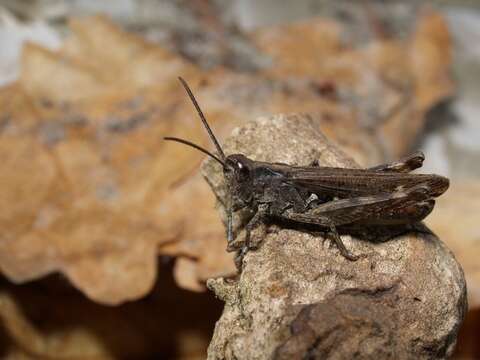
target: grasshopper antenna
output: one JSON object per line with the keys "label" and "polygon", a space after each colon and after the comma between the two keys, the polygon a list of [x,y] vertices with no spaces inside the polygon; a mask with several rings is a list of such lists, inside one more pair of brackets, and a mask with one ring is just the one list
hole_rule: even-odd
{"label": "grasshopper antenna", "polygon": [[196,109],[199,116],[205,127],[221,158],[223,162],[224,162],[226,158],[224,153],[206,120],[206,119],[202,111],[191,90],[186,82],[182,77],[178,77],[179,81],[181,82],[192,102]]}
{"label": "grasshopper antenna", "polygon": [[218,162],[224,167],[225,165],[224,161],[223,161],[216,156],[212,154],[212,153],[198,145],[193,143],[189,141],[174,137],[164,137],[163,139],[165,140],[178,142],[187,145],[196,149],[206,154],[214,159]]}
{"label": "grasshopper antenna", "polygon": [[[218,152],[220,158],[214,155],[205,149],[191,142],[181,139],[173,137],[165,137],[164,140],[174,141],[190,146],[206,154],[214,159],[218,162],[225,168],[225,163],[226,157],[219,143],[213,133],[203,113],[190,88],[187,83],[182,77],[177,77],[185,89],[193,104],[196,109],[198,114]],[[227,205],[227,240],[229,244],[233,241],[233,218],[232,199],[230,194],[230,198]]]}

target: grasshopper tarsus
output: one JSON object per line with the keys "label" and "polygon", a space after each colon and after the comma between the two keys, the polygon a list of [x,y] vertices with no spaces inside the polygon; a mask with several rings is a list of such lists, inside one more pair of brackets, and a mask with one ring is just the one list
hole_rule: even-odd
{"label": "grasshopper tarsus", "polygon": [[180,78],[182,84],[187,92],[217,151],[217,156],[197,145],[185,140],[170,137],[165,139],[182,143],[205,153],[222,165],[227,191],[227,229],[228,251],[235,250],[232,216],[235,211],[247,208],[253,211],[254,215],[245,228],[245,242],[238,252],[235,261],[240,271],[244,257],[252,247],[250,240],[250,232],[265,218],[291,222],[301,225],[313,225],[328,231],[333,238],[340,252],[345,258],[354,261],[360,257],[348,252],[337,230],[350,231],[366,230],[372,227],[384,228],[390,226],[398,232],[398,227],[409,226],[423,220],[433,209],[436,198],[445,192],[449,185],[448,179],[437,175],[411,174],[413,170],[421,167],[425,158],[422,152],[416,152],[399,160],[366,169],[357,169],[326,167],[320,166],[318,160],[313,162],[308,166],[291,166],[286,164],[255,161],[241,154],[225,155],[187,83]]}

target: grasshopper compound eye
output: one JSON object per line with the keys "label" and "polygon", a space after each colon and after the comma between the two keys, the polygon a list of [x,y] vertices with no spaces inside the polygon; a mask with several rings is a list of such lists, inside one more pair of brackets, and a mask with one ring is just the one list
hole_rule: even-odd
{"label": "grasshopper compound eye", "polygon": [[237,170],[238,176],[240,180],[245,180],[249,178],[250,178],[250,170],[247,165],[242,163],[243,162],[239,162],[235,165],[237,165]]}

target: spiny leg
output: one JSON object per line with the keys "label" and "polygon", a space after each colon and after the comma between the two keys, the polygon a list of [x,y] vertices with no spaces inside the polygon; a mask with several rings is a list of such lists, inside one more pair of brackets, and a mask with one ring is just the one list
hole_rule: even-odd
{"label": "spiny leg", "polygon": [[351,261],[355,261],[359,259],[359,256],[355,255],[352,254],[345,246],[335,226],[331,224],[330,228],[329,226],[330,232],[327,234],[332,236],[336,244],[336,245],[342,256]]}
{"label": "spiny leg", "polygon": [[341,254],[343,256],[349,260],[354,261],[358,260],[358,256],[352,254],[345,246],[336,228],[335,222],[329,218],[325,216],[319,216],[317,215],[313,218],[308,215],[296,213],[288,211],[283,216],[288,219],[296,222],[314,224],[322,226],[328,228],[327,236],[330,235],[335,242],[337,247]]}

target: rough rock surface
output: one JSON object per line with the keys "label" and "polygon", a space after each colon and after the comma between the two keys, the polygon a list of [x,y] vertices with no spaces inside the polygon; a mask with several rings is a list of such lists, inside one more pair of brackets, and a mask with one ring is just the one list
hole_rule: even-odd
{"label": "rough rock surface", "polygon": [[[382,243],[372,243],[344,236],[345,244],[353,253],[366,255],[356,262],[348,261],[340,255],[338,250],[320,237],[303,232],[272,225],[267,232],[253,231],[254,241],[263,237],[260,249],[247,253],[242,274],[236,280],[212,279],[207,284],[225,303],[224,312],[216,327],[209,349],[208,359],[248,359],[361,358],[446,358],[453,352],[459,327],[463,320],[467,305],[465,279],[461,268],[451,253],[438,238],[432,235],[413,233]],[[257,160],[283,162],[293,164],[307,164],[318,158],[321,165],[340,166],[352,166],[351,161],[332,145],[321,133],[319,120],[301,115],[280,115],[270,118],[261,118],[236,130],[224,146],[227,154],[238,152]],[[218,197],[223,197],[220,168],[209,160],[203,169]]]}

